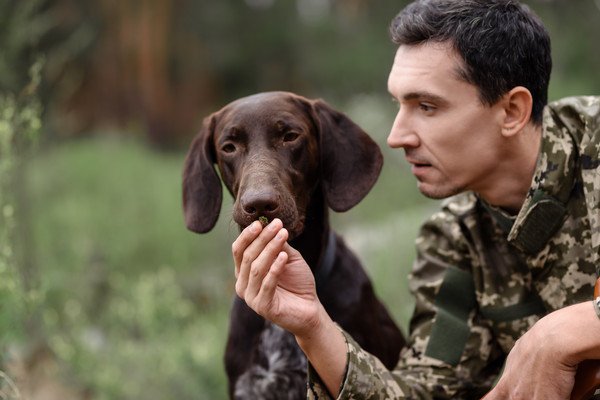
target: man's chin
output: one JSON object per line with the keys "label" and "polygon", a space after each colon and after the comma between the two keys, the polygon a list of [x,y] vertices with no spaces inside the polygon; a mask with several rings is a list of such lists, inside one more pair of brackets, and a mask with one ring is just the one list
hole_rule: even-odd
{"label": "man's chin", "polygon": [[419,182],[418,187],[419,191],[426,197],[431,199],[438,200],[444,199],[458,194],[464,191],[464,189],[455,187],[446,187],[446,188],[438,186],[429,185]]}

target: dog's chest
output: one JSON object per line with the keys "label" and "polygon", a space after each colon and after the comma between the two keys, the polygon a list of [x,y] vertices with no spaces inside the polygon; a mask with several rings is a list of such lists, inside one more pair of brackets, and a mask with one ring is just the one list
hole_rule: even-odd
{"label": "dog's chest", "polygon": [[306,384],[307,362],[306,358],[298,346],[293,335],[274,324],[267,323],[260,336],[253,362],[250,368],[236,381],[234,399],[302,399],[306,398]]}

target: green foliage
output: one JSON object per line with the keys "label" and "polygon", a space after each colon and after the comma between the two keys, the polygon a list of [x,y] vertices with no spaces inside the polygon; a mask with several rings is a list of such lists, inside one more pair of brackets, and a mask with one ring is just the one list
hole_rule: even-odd
{"label": "green foliage", "polygon": [[[176,55],[178,62],[197,64],[198,71],[211,74],[211,85],[218,97],[210,100],[221,104],[229,100],[258,91],[289,90],[311,96],[329,98],[345,98],[357,93],[384,91],[387,73],[392,63],[394,46],[388,38],[388,25],[392,18],[407,1],[381,2],[305,1],[249,1],[224,0],[217,2],[189,2],[180,13],[175,14],[178,29],[186,33],[186,37],[194,39],[193,45],[202,48],[202,53],[191,49]],[[181,43],[180,51],[191,43]]]}
{"label": "green foliage", "polygon": [[28,302],[23,292],[18,274],[14,253],[14,232],[16,225],[16,207],[14,193],[14,173],[20,162],[18,151],[18,142],[23,147],[28,145],[37,138],[41,125],[40,119],[41,109],[35,93],[39,82],[42,62],[38,61],[30,70],[31,82],[21,93],[17,94],[6,92],[0,95],[0,344],[6,344],[20,336],[21,317],[25,310],[24,305]]}
{"label": "green foliage", "polygon": [[19,391],[9,375],[2,370],[8,358],[8,346],[19,342],[23,339],[25,318],[35,303],[33,291],[27,291],[23,286],[19,272],[17,258],[15,254],[15,234],[17,222],[18,207],[14,193],[16,171],[23,166],[20,151],[30,146],[38,136],[41,126],[40,118],[41,109],[37,96],[37,88],[39,84],[42,61],[38,61],[30,69],[30,82],[20,93],[6,92],[0,93],[0,395],[19,398]]}
{"label": "green foliage", "polygon": [[0,90],[15,93],[19,91],[27,84],[29,77],[27,73],[29,67],[34,63],[37,56],[36,48],[40,39],[56,22],[48,14],[40,13],[46,0],[26,0],[20,1],[6,0],[0,2],[0,49]]}
{"label": "green foliage", "polygon": [[555,100],[565,96],[582,95],[597,95],[600,91],[600,76],[597,72],[600,68],[600,53],[597,39],[600,35],[600,25],[598,21],[600,17],[600,2],[583,0],[575,1],[563,1],[543,2],[539,0],[533,6],[544,22],[550,34],[552,44],[553,64],[553,70],[549,90],[549,100]]}
{"label": "green foliage", "polygon": [[95,399],[132,399],[199,398],[224,398],[226,391],[222,358],[230,301],[233,295],[231,258],[228,245],[238,232],[228,224],[226,210],[222,223],[212,232],[202,237],[187,231],[184,226],[180,201],[180,179],[183,154],[157,154],[138,142],[107,138],[67,144],[37,156],[31,167],[28,183],[32,204],[31,218],[35,258],[40,267],[41,291],[43,295],[42,315],[50,346],[59,358],[70,368],[69,375],[92,391]]}
{"label": "green foliage", "polygon": [[[15,297],[17,282],[12,262],[12,241],[10,235],[14,227],[14,207],[13,200],[10,195],[10,173],[14,164],[12,143],[14,135],[12,121],[15,110],[14,99],[3,96],[0,100],[0,308],[0,334],[6,335],[11,331],[7,328],[14,325],[15,307],[20,302]],[[7,343],[6,337],[1,337],[0,343]]]}

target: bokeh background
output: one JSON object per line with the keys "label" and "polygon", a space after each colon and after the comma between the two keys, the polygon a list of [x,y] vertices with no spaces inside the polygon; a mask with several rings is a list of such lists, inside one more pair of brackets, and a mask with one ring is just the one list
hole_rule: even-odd
{"label": "bokeh background", "polygon": [[[290,90],[312,98],[322,98],[354,119],[382,146],[386,162],[378,184],[364,202],[346,213],[333,215],[333,224],[364,262],[379,294],[404,330],[413,304],[407,290],[406,277],[414,257],[413,244],[420,222],[439,205],[420,196],[400,152],[386,149],[385,139],[394,117],[394,107],[385,88],[394,50],[387,33],[389,22],[406,1],[319,0],[0,0],[0,399],[226,399],[226,383],[222,360],[230,304],[234,294],[230,245],[237,235],[227,194],[217,227],[205,236],[186,231],[181,210],[181,170],[187,147],[204,117],[235,98],[266,90]],[[545,20],[553,41],[554,63],[550,100],[569,95],[600,93],[600,0],[533,0],[526,2]]]}

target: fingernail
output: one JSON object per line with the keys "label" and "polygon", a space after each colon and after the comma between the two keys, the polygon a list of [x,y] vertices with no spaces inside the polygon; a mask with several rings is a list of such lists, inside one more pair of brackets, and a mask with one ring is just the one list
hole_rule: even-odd
{"label": "fingernail", "polygon": [[278,240],[282,240],[284,238],[285,234],[285,229],[281,229],[276,236]]}
{"label": "fingernail", "polygon": [[280,229],[283,225],[282,221],[280,219],[276,218],[272,221],[271,225],[271,229]]}
{"label": "fingernail", "polygon": [[250,232],[254,233],[258,232],[260,223],[256,221],[252,223],[249,228]]}

